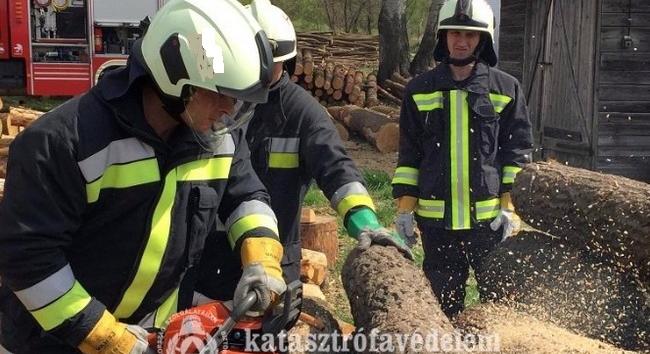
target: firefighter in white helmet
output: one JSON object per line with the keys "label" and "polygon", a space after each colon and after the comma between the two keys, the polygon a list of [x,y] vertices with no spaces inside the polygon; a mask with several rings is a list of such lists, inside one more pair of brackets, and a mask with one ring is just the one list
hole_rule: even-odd
{"label": "firefighter in white helmet", "polygon": [[241,292],[254,291],[258,294],[257,310],[265,310],[285,288],[280,263],[283,252],[278,236],[276,220],[263,187],[253,172],[243,134],[234,128],[241,122],[224,121],[225,116],[246,120],[246,112],[233,112],[238,102],[266,102],[271,76],[272,56],[270,44],[257,22],[237,0],[171,0],[156,14],[146,34],[136,45],[126,67],[108,73],[91,91],[45,114],[16,138],[11,150],[4,199],[0,207],[0,252],[2,345],[16,353],[90,353],[137,354],[151,351],[146,339],[148,329],[161,327],[176,308],[181,278],[198,262],[210,227],[218,217],[227,227],[228,250],[240,253],[243,276],[237,285]]}
{"label": "firefighter in white helmet", "polygon": [[[274,63],[272,83],[268,103],[257,105],[254,116],[249,124],[246,137],[250,147],[252,164],[271,196],[272,207],[277,217],[281,240],[285,250],[282,265],[286,283],[299,279],[301,252],[299,229],[302,202],[313,178],[328,199],[332,208],[338,212],[350,236],[358,240],[360,248],[366,248],[373,244],[395,247],[408,258],[412,258],[410,248],[398,234],[383,227],[377,217],[374,204],[366,189],[362,175],[348,155],[332,122],[324,108],[305,90],[290,80],[291,67],[296,55],[296,35],[290,19],[280,8],[269,4],[268,0],[255,0],[251,3],[250,10],[267,34],[273,48]],[[233,271],[224,271],[224,267],[237,263],[227,260],[233,255],[229,252],[221,257],[203,257],[197,291],[211,298],[229,299],[237,277]],[[206,254],[212,254],[212,249],[225,250],[218,242],[223,237],[215,237],[210,248],[206,247]]]}
{"label": "firefighter in white helmet", "polygon": [[436,68],[413,79],[408,85],[402,105],[400,120],[400,142],[398,162],[393,181],[393,194],[397,201],[399,214],[395,222],[398,232],[408,238],[414,237],[415,219],[420,229],[425,256],[423,268],[446,314],[451,317],[463,309],[465,284],[470,266],[474,269],[480,289],[486,277],[481,268],[483,259],[499,242],[517,233],[520,224],[509,195],[515,176],[529,160],[532,148],[531,127],[523,94],[518,80],[493,67],[498,63],[493,47],[494,17],[491,8],[484,0],[447,0],[441,8],[438,25],[438,39],[434,55],[439,64]]}

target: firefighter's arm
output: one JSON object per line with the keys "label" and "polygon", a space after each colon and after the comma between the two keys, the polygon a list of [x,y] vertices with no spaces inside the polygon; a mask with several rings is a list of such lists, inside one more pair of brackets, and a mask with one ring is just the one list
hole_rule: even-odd
{"label": "firefighter's arm", "polygon": [[400,112],[400,135],[398,157],[398,162],[392,182],[393,190],[393,196],[396,200],[399,213],[410,213],[415,209],[419,192],[418,184],[420,163],[422,158],[422,150],[421,141],[419,135],[424,128],[420,119],[419,111],[409,87],[407,88]]}
{"label": "firefighter's arm", "polygon": [[501,113],[500,125],[498,141],[499,145],[497,159],[502,168],[501,175],[501,194],[507,193],[511,191],[516,175],[525,165],[531,161],[532,147],[533,146],[531,125],[523,91],[518,83],[514,90],[514,97],[510,97],[503,95],[498,95],[495,109],[499,110],[499,105],[506,104]]}
{"label": "firefighter's arm", "polygon": [[251,290],[258,292],[258,303],[268,301],[260,306],[267,307],[274,296],[283,293],[286,286],[282,277],[281,263],[283,248],[279,241],[276,216],[270,206],[269,197],[263,185],[252,168],[248,146],[243,139],[242,131],[232,132],[236,143],[236,148],[225,193],[219,209],[219,214],[226,227],[229,242],[234,251],[240,253],[244,274],[236,290],[235,297],[235,304]]}
{"label": "firefighter's arm", "polygon": [[56,133],[38,125],[30,128],[17,137],[11,148],[3,202],[0,207],[0,272],[4,286],[8,286],[45,331],[74,347],[85,349],[84,353],[97,353],[89,349],[93,343],[102,343],[103,348],[124,348],[114,353],[130,353],[136,337],[119,331],[125,325],[119,325],[106,310],[104,305],[90,295],[76,278],[63,250],[71,247],[72,235],[81,226],[82,214],[86,204],[85,183],[74,158],[73,144],[59,137]]}

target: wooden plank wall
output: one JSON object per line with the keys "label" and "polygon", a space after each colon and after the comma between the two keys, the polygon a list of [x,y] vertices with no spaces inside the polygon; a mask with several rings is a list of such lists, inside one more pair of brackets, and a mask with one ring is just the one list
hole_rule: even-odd
{"label": "wooden plank wall", "polygon": [[521,82],[523,82],[524,63],[524,48],[523,44],[526,37],[525,29],[526,29],[526,0],[502,0],[501,7],[501,19],[499,39],[499,60],[498,67],[514,76]]}
{"label": "wooden plank wall", "polygon": [[552,25],[550,39],[547,44],[545,61],[551,62],[544,69],[543,96],[540,113],[545,157],[551,157],[578,167],[592,168],[595,151],[595,141],[593,129],[594,113],[594,86],[598,9],[598,3],[593,0],[560,1],[555,1],[552,10]]}
{"label": "wooden plank wall", "polygon": [[[596,162],[596,169],[650,182],[650,0],[602,0],[600,38],[598,113],[598,152]],[[633,39],[632,47],[625,48],[622,42],[623,36],[629,34]]]}

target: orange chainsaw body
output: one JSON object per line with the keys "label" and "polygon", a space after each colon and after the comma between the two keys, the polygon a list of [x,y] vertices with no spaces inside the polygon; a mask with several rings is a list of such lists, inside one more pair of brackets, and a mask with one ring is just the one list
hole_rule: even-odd
{"label": "orange chainsaw body", "polygon": [[[221,301],[215,301],[185,310],[172,315],[164,331],[152,334],[149,338],[150,346],[156,349],[158,353],[167,354],[194,354],[200,351],[230,315],[230,311]],[[230,333],[219,354],[247,354],[245,341],[248,333],[260,333],[262,326],[262,317],[244,317],[237,322],[235,327]]]}

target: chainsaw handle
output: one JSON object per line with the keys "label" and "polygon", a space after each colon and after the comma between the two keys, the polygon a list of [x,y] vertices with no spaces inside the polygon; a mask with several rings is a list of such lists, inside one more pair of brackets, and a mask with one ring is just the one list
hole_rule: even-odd
{"label": "chainsaw handle", "polygon": [[235,321],[237,321],[243,316],[255,305],[258,300],[258,297],[255,291],[250,291],[244,298],[240,304],[233,308],[232,312],[230,313],[230,317]]}

